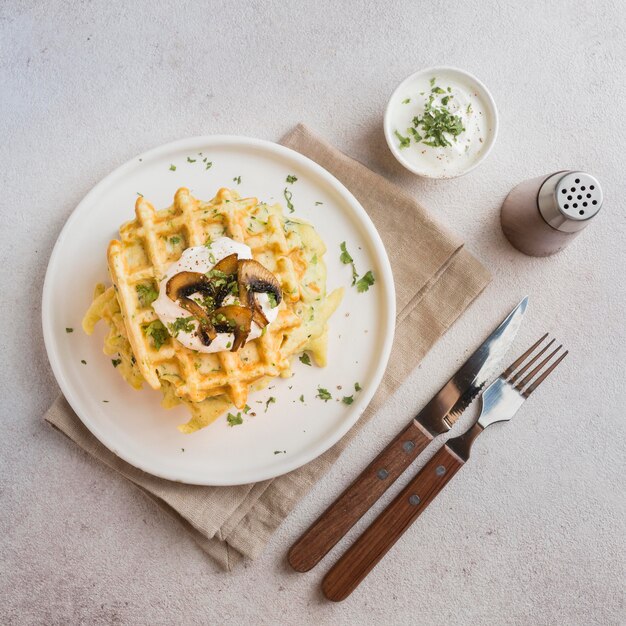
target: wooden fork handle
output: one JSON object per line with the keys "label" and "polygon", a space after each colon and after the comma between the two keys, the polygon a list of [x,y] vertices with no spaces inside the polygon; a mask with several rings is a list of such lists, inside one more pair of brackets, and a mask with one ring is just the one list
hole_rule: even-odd
{"label": "wooden fork handle", "polygon": [[412,421],[374,460],[356,479],[304,533],[292,546],[288,555],[288,561],[296,571],[305,572],[313,568],[368,510],[426,447],[434,437],[417,422]]}
{"label": "wooden fork handle", "polygon": [[322,590],[329,600],[340,601],[348,597],[436,496],[464,464],[464,460],[446,446],[443,446],[406,487],[365,531],[328,572],[322,581]]}

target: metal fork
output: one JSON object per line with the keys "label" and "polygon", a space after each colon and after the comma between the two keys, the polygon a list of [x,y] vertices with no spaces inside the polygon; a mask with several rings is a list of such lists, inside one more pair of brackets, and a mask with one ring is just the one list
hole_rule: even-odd
{"label": "metal fork", "polygon": [[541,348],[548,335],[546,334],[507,368],[486,390],[481,398],[481,411],[477,420],[463,435],[450,439],[418,473],[406,487],[366,530],[327,573],[321,586],[327,599],[338,601],[345,599],[353,591],[464,464],[469,458],[471,446],[477,436],[493,423],[510,420],[525,401],[550,374],[569,353],[560,345],[542,359],[553,344],[553,339]]}

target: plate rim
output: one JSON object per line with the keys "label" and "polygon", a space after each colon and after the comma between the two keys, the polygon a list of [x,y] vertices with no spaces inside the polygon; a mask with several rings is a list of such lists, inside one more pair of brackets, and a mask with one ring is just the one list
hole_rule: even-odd
{"label": "plate rim", "polygon": [[[378,389],[387,368],[395,333],[396,304],[395,287],[390,263],[384,244],[373,222],[359,201],[333,174],[311,159],[293,149],[271,141],[239,135],[216,134],[193,136],[162,144],[134,156],[111,171],[94,185],[78,203],[66,220],[58,235],[47,264],[42,293],[42,324],[44,343],[51,368],[63,395],[81,422],[98,441],[114,454],[132,466],[153,476],[167,480],[191,485],[212,486],[233,486],[275,478],[295,470],[316,459],[342,439],[361,417]],[[205,147],[211,144],[252,147],[292,158],[305,168],[311,169],[329,184],[353,209],[372,244],[378,257],[383,274],[377,282],[384,290],[383,299],[387,325],[372,382],[347,415],[349,419],[343,419],[331,433],[298,457],[282,457],[275,470],[269,469],[245,481],[214,478],[198,478],[187,475],[183,469],[178,474],[159,469],[134,458],[119,449],[106,433],[81,405],[73,392],[71,382],[63,370],[63,360],[54,348],[55,331],[52,322],[52,316],[47,314],[54,299],[52,287],[55,273],[55,266],[60,260],[66,235],[83,208],[93,202],[102,191],[137,165],[139,159],[146,160],[173,151],[201,146]]]}

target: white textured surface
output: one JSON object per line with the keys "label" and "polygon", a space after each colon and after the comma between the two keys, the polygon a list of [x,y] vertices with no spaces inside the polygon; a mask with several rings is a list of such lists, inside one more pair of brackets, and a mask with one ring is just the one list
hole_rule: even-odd
{"label": "white textured surface", "polygon": [[[626,90],[624,82],[626,14],[619,2],[472,2],[332,3],[188,4],[154,1],[127,3],[4,2],[0,8],[0,141],[2,375],[0,550],[2,621],[11,623],[430,624],[616,624],[626,622],[624,599],[626,549],[624,364],[626,360],[624,165]],[[230,574],[219,573],[184,532],[123,480],[89,458],[42,422],[41,415],[58,392],[43,349],[38,306],[47,259],[61,226],[81,197],[104,175],[139,151],[180,137],[210,133],[237,133],[274,140],[303,120],[336,145],[416,195],[463,238],[495,275],[491,286],[423,362],[403,388],[286,521],[261,559]],[[469,351],[525,292],[532,300],[515,352],[549,329],[570,348],[571,355],[510,425],[496,426],[477,443],[473,459],[352,597],[338,606],[322,600],[318,584],[329,563],[306,575],[291,573],[283,562],[288,545],[415,410],[423,404]],[[423,182],[406,172],[392,159],[383,139],[381,118],[388,95],[405,75],[432,63],[458,65],[478,75],[492,90],[501,114],[501,135],[489,160],[464,179]],[[509,188],[524,179],[570,166],[596,174],[606,190],[606,210],[563,254],[542,261],[524,257],[509,246],[499,230],[498,208]]]}

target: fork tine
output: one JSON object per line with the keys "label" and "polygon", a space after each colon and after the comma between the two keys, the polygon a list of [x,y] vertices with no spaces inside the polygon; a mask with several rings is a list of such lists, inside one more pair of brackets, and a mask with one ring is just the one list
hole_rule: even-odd
{"label": "fork tine", "polygon": [[[554,350],[544,359],[531,371],[521,380],[515,385],[516,390],[521,391],[532,379],[554,356],[561,348],[562,346],[560,345]],[[536,356],[539,356],[543,353],[540,353]]]}
{"label": "fork tine", "polygon": [[567,349],[561,356],[528,387],[522,394],[527,398],[550,374],[568,354],[569,352]]}
{"label": "fork tine", "polygon": [[524,373],[543,355],[554,342],[555,340],[553,339],[544,347],[518,371],[510,378],[509,382],[513,384],[517,382]]}
{"label": "fork tine", "polygon": [[507,379],[516,369],[545,339],[549,335],[546,333],[530,348],[515,361],[502,373],[501,378]]}

